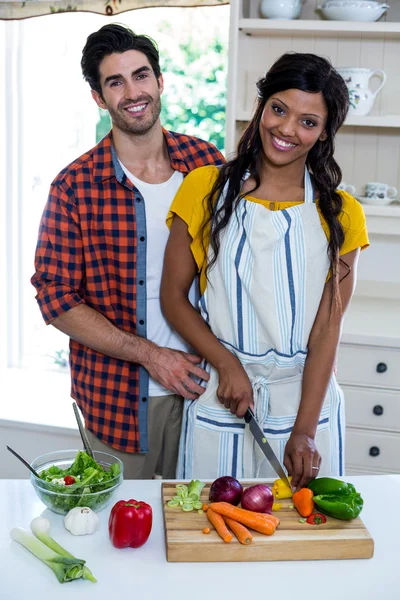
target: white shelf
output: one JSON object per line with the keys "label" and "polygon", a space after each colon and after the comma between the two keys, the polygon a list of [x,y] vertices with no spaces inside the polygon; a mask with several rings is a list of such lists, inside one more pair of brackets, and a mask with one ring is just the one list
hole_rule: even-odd
{"label": "white shelf", "polygon": [[371,116],[356,116],[350,115],[346,120],[343,126],[353,126],[374,127],[400,128],[400,115]]}
{"label": "white shelf", "polygon": [[259,19],[239,19],[239,29],[246,34],[251,35],[265,36],[273,32],[290,34],[311,32],[315,35],[323,36],[329,32],[348,34],[355,36],[359,34],[379,35],[386,34],[395,34],[400,35],[400,23],[396,22],[327,21],[315,19],[316,20],[281,20]]}
{"label": "white shelf", "polygon": [[[363,208],[366,215],[367,216],[394,217],[400,219],[400,204],[394,204],[385,206],[373,205],[369,205],[363,204]],[[400,223],[398,225],[400,228]]]}
{"label": "white shelf", "polygon": [[[346,120],[343,126],[377,127],[382,128],[400,128],[400,115],[387,115],[383,116],[349,116]],[[246,122],[250,121],[252,114],[251,112],[244,110],[236,110],[236,121],[241,121]]]}
{"label": "white shelf", "polygon": [[[367,220],[367,226],[369,234],[389,236],[396,236],[400,237],[400,204],[395,204],[386,206],[366,205],[362,204]],[[400,298],[400,290],[398,290],[399,296]]]}

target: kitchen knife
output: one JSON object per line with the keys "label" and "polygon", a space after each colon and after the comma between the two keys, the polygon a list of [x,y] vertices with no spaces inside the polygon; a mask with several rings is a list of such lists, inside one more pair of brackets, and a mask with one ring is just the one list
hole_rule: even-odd
{"label": "kitchen knife", "polygon": [[253,436],[273,468],[278,475],[291,490],[291,485],[285,472],[274,452],[271,446],[267,440],[263,431],[257,422],[254,414],[250,408],[248,408],[244,418],[249,425]]}

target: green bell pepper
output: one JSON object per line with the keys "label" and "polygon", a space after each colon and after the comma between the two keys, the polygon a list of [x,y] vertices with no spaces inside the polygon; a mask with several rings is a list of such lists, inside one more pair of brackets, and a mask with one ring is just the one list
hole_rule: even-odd
{"label": "green bell pepper", "polygon": [[363,499],[352,484],[331,478],[325,477],[315,479],[308,484],[308,488],[312,490],[314,494],[313,500],[322,512],[332,517],[343,520],[348,520],[356,518],[360,513],[363,507]]}

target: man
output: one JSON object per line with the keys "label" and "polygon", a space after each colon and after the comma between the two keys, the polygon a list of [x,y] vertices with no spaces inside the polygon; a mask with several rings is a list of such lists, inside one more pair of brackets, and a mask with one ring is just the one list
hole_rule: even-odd
{"label": "man", "polygon": [[48,200],[41,221],[35,261],[36,271],[31,280],[37,291],[36,297],[44,319],[70,337],[71,394],[76,400],[83,414],[89,439],[94,449],[107,451],[122,458],[126,478],[152,478],[157,464],[163,477],[174,478],[182,413],[182,396],[196,400],[203,390],[192,378],[208,379],[207,373],[198,366],[200,358],[189,353],[182,339],[171,330],[160,311],[159,292],[164,251],[168,235],[165,219],[172,200],[184,176],[192,169],[207,164],[222,164],[224,158],[214,146],[199,139],[165,131],[160,124],[161,96],[164,84],[160,70],[158,49],[149,37],[135,34],[125,27],[111,23],[90,35],[83,50],[81,65],[84,77],[90,84],[92,96],[98,106],[109,111],[113,129],[98,145],[61,171],[52,183]]}

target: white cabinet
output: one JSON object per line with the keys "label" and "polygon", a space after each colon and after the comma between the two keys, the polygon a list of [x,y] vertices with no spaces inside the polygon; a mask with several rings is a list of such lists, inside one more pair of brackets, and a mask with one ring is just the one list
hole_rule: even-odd
{"label": "white cabinet", "polygon": [[[335,67],[366,67],[385,70],[387,81],[368,116],[349,116],[337,136],[335,157],[342,169],[344,182],[356,186],[356,196],[363,196],[365,184],[369,181],[385,182],[400,189],[400,4],[390,3],[391,7],[379,22],[369,23],[322,20],[317,10],[322,0],[304,0],[300,20],[268,20],[260,16],[260,0],[231,0],[226,150],[228,157],[234,153],[238,139],[252,115],[256,102],[256,82],[280,55],[288,51],[308,52],[327,57]],[[348,473],[400,472],[400,203],[383,207],[364,205],[371,246],[360,258],[356,293],[347,312],[343,340],[340,348],[338,377],[346,397],[347,432],[346,439],[346,468]],[[371,89],[379,84],[371,80]]]}
{"label": "white cabinet", "polygon": [[400,349],[395,347],[379,346],[360,344],[342,343],[339,351],[338,378],[345,396],[346,416],[346,472],[361,473],[400,472]]}

